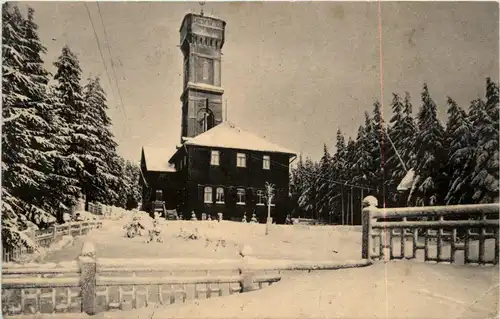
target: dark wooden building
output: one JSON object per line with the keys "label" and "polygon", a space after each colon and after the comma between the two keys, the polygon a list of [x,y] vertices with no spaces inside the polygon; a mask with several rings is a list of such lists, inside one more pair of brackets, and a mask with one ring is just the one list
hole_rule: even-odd
{"label": "dark wooden building", "polygon": [[259,137],[228,122],[223,119],[222,97],[224,92],[221,86],[221,50],[224,43],[225,22],[219,19],[195,14],[187,14],[184,18],[180,29],[181,37],[180,47],[184,57],[184,78],[181,98],[182,106],[181,143],[173,150],[143,147],[141,160],[143,195],[143,207],[150,210],[154,199],[164,201],[167,209],[175,209],[187,219],[194,212],[199,219],[209,214],[214,218],[221,212],[224,219],[241,220],[244,214],[250,219],[254,212],[261,223],[266,221],[267,206],[264,194],[266,181],[275,185],[275,194],[271,209],[271,215],[278,223],[283,222],[289,209],[289,166],[296,156],[292,151]]}

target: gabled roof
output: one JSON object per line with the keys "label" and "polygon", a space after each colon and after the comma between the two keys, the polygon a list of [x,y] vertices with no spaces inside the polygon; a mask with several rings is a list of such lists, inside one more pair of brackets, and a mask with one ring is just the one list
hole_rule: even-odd
{"label": "gabled roof", "polygon": [[282,153],[291,155],[295,155],[295,152],[273,143],[263,138],[257,136],[243,129],[237,127],[229,122],[224,122],[211,129],[193,138],[186,139],[184,143],[186,145],[203,146],[207,147],[226,148],[238,149],[256,151],[276,153]]}
{"label": "gabled roof", "polygon": [[147,171],[166,172],[175,172],[176,170],[174,164],[170,164],[169,160],[176,150],[175,149],[151,147],[149,146],[143,146],[144,159],[145,161]]}

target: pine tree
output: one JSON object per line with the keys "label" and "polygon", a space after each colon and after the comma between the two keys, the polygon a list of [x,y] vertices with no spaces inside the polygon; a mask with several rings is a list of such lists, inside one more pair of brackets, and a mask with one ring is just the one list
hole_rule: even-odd
{"label": "pine tree", "polygon": [[[62,53],[54,64],[57,68],[57,72],[54,78],[58,83],[55,89],[58,101],[59,116],[62,118],[63,122],[67,124],[63,131],[68,146],[64,150],[64,155],[68,156],[72,161],[70,177],[78,180],[78,185],[85,196],[87,205],[90,200],[94,199],[99,182],[97,175],[99,168],[105,165],[100,157],[101,148],[98,133],[99,128],[96,125],[96,120],[91,108],[84,100],[83,90],[80,84],[81,78],[81,69],[76,55],[66,46],[62,48]],[[67,199],[69,203],[76,202],[77,194],[70,194]]]}
{"label": "pine tree", "polygon": [[372,121],[372,129],[371,146],[372,166],[373,178],[370,183],[373,188],[377,189],[377,194],[380,203],[385,203],[386,199],[381,197],[386,196],[385,187],[385,180],[387,180],[385,171],[387,158],[386,157],[386,149],[391,146],[385,144],[388,143],[385,130],[386,130],[384,120],[382,116],[381,103],[375,100]]}
{"label": "pine tree", "polygon": [[317,209],[318,219],[326,218],[330,213],[330,209],[329,200],[328,196],[329,194],[331,171],[331,156],[325,143],[324,146],[323,155],[319,163],[318,168],[318,190],[316,194]]}
{"label": "pine tree", "polygon": [[113,166],[113,163],[118,155],[116,151],[117,144],[111,131],[111,121],[107,114],[108,109],[106,95],[99,82],[99,78],[90,78],[84,89],[84,95],[87,105],[85,112],[88,116],[86,121],[87,127],[95,136],[99,143],[87,146],[90,153],[95,157],[87,167],[92,167],[93,178],[88,179],[87,196],[88,201],[96,201],[106,204],[110,204],[117,199],[119,190],[119,176]]}
{"label": "pine tree", "polygon": [[472,186],[474,190],[473,200],[477,203],[481,203],[498,202],[499,182],[499,146],[498,141],[499,137],[498,133],[499,125],[499,87],[489,77],[486,81],[486,101],[477,101],[471,108],[471,116],[476,128],[476,135],[474,140],[477,144],[477,148],[475,156],[475,166],[472,175]]}
{"label": "pine tree", "polygon": [[136,208],[141,199],[141,195],[139,183],[139,174],[140,176],[139,166],[129,161],[126,161],[125,166],[125,173],[124,175],[126,187],[126,194],[127,198],[126,203],[126,209],[132,209]]}
{"label": "pine tree", "polygon": [[416,132],[414,121],[412,115],[412,106],[410,100],[410,96],[407,91],[403,103],[398,94],[393,94],[393,100],[391,104],[393,111],[393,116],[390,122],[389,134],[390,140],[386,142],[387,158],[386,170],[387,178],[386,183],[389,197],[389,205],[398,206],[400,205],[399,195],[397,187],[410,169],[414,167],[414,139]]}
{"label": "pine tree", "polygon": [[296,166],[291,168],[291,173],[292,185],[291,189],[292,195],[291,202],[291,206],[295,208],[291,215],[296,216],[300,216],[299,199],[304,189],[304,178],[303,174],[304,168],[304,164],[301,153],[299,155],[299,159]]}
{"label": "pine tree", "polygon": [[377,169],[376,165],[377,161],[373,156],[381,156],[375,152],[377,142],[375,139],[376,134],[374,134],[372,118],[365,112],[365,125],[358,128],[358,132],[353,150],[356,153],[353,157],[355,162],[351,168],[355,171],[352,181],[353,183],[363,185],[375,189],[379,187],[379,184],[377,180]]}
{"label": "pine tree", "polygon": [[418,132],[415,139],[416,159],[416,173],[409,199],[417,206],[428,205],[435,205],[443,201],[446,193],[447,180],[443,169],[446,162],[446,151],[444,143],[444,130],[437,117],[437,106],[430,96],[427,85],[425,83],[422,94],[422,105],[418,115]]}
{"label": "pine tree", "polygon": [[332,212],[334,221],[340,223],[342,219],[342,204],[341,206],[342,187],[340,181],[344,180],[346,176],[345,175],[347,171],[346,152],[345,138],[343,134],[339,128],[336,134],[336,151],[332,158],[332,162],[330,172],[330,184],[328,198],[329,202],[329,206]]}
{"label": "pine tree", "polygon": [[471,186],[471,175],[473,166],[474,154],[475,150],[472,143],[472,126],[465,111],[457,105],[455,101],[448,97],[448,120],[446,130],[446,141],[448,152],[448,161],[447,170],[450,177],[450,181],[447,194],[445,200],[445,204],[471,204],[473,192]]}
{"label": "pine tree", "polygon": [[304,165],[303,170],[304,179],[303,188],[298,201],[299,206],[306,214],[312,218],[316,218],[317,214],[317,196],[316,196],[318,189],[318,165],[311,160],[312,159],[307,158]]}
{"label": "pine tree", "polygon": [[23,18],[18,7],[7,3],[3,5],[2,20],[2,52],[3,56],[2,67],[2,76],[3,82],[2,89],[3,117],[2,140],[2,209],[4,222],[2,230],[2,238],[7,246],[20,244],[33,245],[19,230],[27,226],[26,222],[33,222],[40,227],[56,221],[49,210],[45,210],[42,204],[44,203],[41,190],[47,181],[47,173],[51,170],[50,155],[53,148],[50,141],[47,137],[49,132],[47,96],[48,72],[44,69],[41,54],[45,53],[45,49],[38,38],[33,9],[29,8],[27,20]]}

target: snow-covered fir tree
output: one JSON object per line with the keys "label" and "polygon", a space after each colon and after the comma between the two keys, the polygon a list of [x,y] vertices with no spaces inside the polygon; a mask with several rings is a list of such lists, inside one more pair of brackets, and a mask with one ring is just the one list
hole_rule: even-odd
{"label": "snow-covered fir tree", "polygon": [[471,115],[476,133],[474,139],[476,144],[475,165],[472,175],[472,186],[474,191],[473,200],[477,203],[481,203],[498,202],[499,182],[499,145],[498,141],[499,137],[498,133],[499,127],[499,86],[489,78],[486,81],[486,96],[485,101],[476,101],[471,108]]}
{"label": "snow-covered fir tree", "polygon": [[390,146],[386,136],[384,119],[382,115],[381,103],[379,101],[375,101],[373,105],[372,132],[373,136],[371,139],[371,150],[373,162],[372,161],[373,179],[370,184],[373,188],[377,189],[377,194],[381,203],[385,203],[387,195],[385,189],[385,180],[387,180],[386,172],[386,149]]}
{"label": "snow-covered fir tree", "polygon": [[82,192],[86,198],[86,203],[95,198],[96,191],[99,187],[98,171],[102,169],[106,165],[101,157],[103,151],[103,147],[99,139],[99,130],[97,118],[92,112],[93,108],[85,101],[82,87],[80,83],[82,70],[81,70],[78,59],[68,46],[64,46],[60,56],[54,64],[58,71],[53,78],[58,82],[55,88],[60,113],[59,114],[66,124],[64,131],[68,146],[65,150],[65,155],[69,156],[72,160],[74,171],[69,177],[77,179]]}
{"label": "snow-covered fir tree", "polygon": [[416,129],[412,115],[412,106],[409,93],[407,91],[403,102],[398,94],[393,94],[393,99],[391,105],[393,112],[393,116],[390,121],[390,128],[388,129],[390,140],[386,144],[387,159],[386,170],[387,177],[386,184],[387,186],[388,204],[394,206],[400,205],[399,196],[397,191],[397,187],[409,170],[413,168],[414,164],[414,137],[416,133]]}
{"label": "snow-covered fir tree", "polygon": [[448,105],[448,119],[446,129],[446,143],[448,151],[447,173],[449,177],[449,183],[447,193],[445,199],[445,204],[471,204],[473,192],[471,185],[471,174],[473,169],[475,149],[472,143],[472,126],[467,114],[462,108],[460,108],[454,100],[448,97],[447,101]]}
{"label": "snow-covered fir tree", "polygon": [[125,207],[128,209],[132,209],[136,208],[141,200],[141,190],[139,182],[140,174],[140,166],[130,161],[126,161],[125,164],[124,175],[125,189],[121,190],[126,193],[126,200]]}
{"label": "snow-covered fir tree", "polygon": [[325,143],[324,145],[323,150],[323,155],[319,162],[317,175],[318,184],[318,188],[316,193],[317,213],[318,219],[327,219],[330,212],[330,207],[328,195],[329,193],[329,187],[331,183],[331,156]]}
{"label": "snow-covered fir tree", "polygon": [[424,84],[422,95],[422,105],[418,114],[418,131],[415,139],[416,161],[415,179],[413,183],[409,198],[409,205],[422,206],[435,205],[443,201],[446,194],[447,178],[443,169],[447,159],[446,158],[447,153],[444,143],[444,130],[437,117],[437,107],[430,95],[427,85]]}
{"label": "snow-covered fir tree", "polygon": [[88,158],[89,162],[88,167],[91,167],[92,174],[92,178],[87,180],[88,185],[86,189],[87,200],[99,202],[106,204],[111,204],[116,201],[119,196],[120,188],[119,180],[122,175],[117,173],[116,168],[112,165],[118,155],[116,150],[117,144],[111,131],[111,121],[107,114],[108,107],[106,95],[100,84],[99,78],[90,78],[84,88],[84,97],[86,104],[85,113],[92,116],[87,117],[86,123],[88,128],[95,136],[99,142],[97,145],[89,145],[89,151],[96,159]]}
{"label": "snow-covered fir tree", "polygon": [[353,157],[354,162],[351,168],[356,172],[353,177],[353,183],[360,184],[372,188],[378,187],[377,180],[377,168],[375,164],[378,162],[372,156],[381,156],[375,152],[377,141],[375,140],[375,136],[373,128],[372,120],[367,112],[365,112],[365,125],[358,128],[358,132],[355,143],[356,144],[352,152],[357,152]]}
{"label": "snow-covered fir tree", "polygon": [[309,158],[307,158],[304,164],[303,171],[304,179],[302,191],[299,198],[298,203],[301,210],[306,213],[308,217],[313,218],[317,218],[317,196],[316,196],[318,189],[318,164],[314,162]]}
{"label": "snow-covered fir tree", "polygon": [[29,8],[26,20],[22,15],[18,7],[5,2],[2,14],[2,81],[3,124],[2,131],[2,214],[3,218],[2,239],[6,247],[23,244],[28,246],[33,244],[20,231],[30,222],[40,227],[44,227],[55,221],[50,206],[44,204],[43,189],[47,183],[47,176],[53,169],[51,162],[54,147],[50,138],[51,130],[51,115],[47,96],[48,72],[43,66],[42,54],[46,51],[37,34],[37,26],[34,20],[34,10]]}
{"label": "snow-covered fir tree", "polygon": [[341,181],[346,178],[347,168],[345,137],[339,128],[336,134],[336,143],[335,145],[336,151],[331,160],[330,176],[329,178],[331,182],[329,184],[328,203],[333,215],[331,220],[340,223],[341,221],[342,210],[341,199],[343,189]]}

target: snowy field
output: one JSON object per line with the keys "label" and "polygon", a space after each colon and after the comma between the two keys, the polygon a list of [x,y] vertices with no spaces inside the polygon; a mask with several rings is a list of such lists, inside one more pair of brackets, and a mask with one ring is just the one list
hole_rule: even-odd
{"label": "snowy field", "polygon": [[[98,257],[117,258],[172,258],[183,257],[216,258],[233,258],[238,257],[239,248],[243,245],[250,245],[254,256],[271,259],[342,260],[361,259],[361,227],[306,226],[272,225],[269,234],[265,236],[265,225],[224,221],[219,223],[215,221],[161,221],[163,243],[152,243],[146,244],[147,235],[131,238],[126,238],[126,232],[123,226],[131,219],[128,217],[118,221],[103,221],[103,228],[81,238],[77,238],[72,246],[49,254],[44,258],[43,262],[54,262],[72,260],[76,259],[80,253],[83,242],[87,240],[94,243]],[[193,240],[186,237],[196,233],[199,239]],[[151,226],[146,221],[146,227]]]}
{"label": "snowy field", "polygon": [[[54,262],[75,260],[80,253],[83,241],[90,241],[94,243],[98,257],[113,258],[216,258],[234,258],[239,256],[239,248],[244,245],[250,245],[253,256],[268,259],[319,260],[329,260],[336,261],[361,259],[361,226],[319,226],[291,225],[271,225],[269,234],[265,236],[265,225],[224,221],[171,221],[161,220],[163,243],[146,243],[147,235],[139,236],[135,238],[127,238],[124,227],[131,219],[131,215],[119,220],[103,220],[103,229],[93,231],[87,236],[76,237],[73,244],[60,250],[47,253],[42,262]],[[485,242],[485,260],[492,260],[494,256],[494,240],[490,239]],[[471,259],[478,259],[479,246],[477,241],[471,241],[469,250]],[[448,258],[450,254],[450,243],[443,243],[441,256]],[[400,241],[396,237],[393,243],[395,256],[400,254]],[[456,256],[456,264],[463,264],[464,251],[457,251]],[[430,257],[435,257],[437,252],[435,242],[431,243],[429,250]],[[411,240],[407,240],[405,255],[412,256]],[[424,251],[420,249],[417,253],[417,260],[424,260]],[[152,227],[151,220],[145,219],[145,228]],[[189,235],[196,235],[198,239],[189,239]]]}

